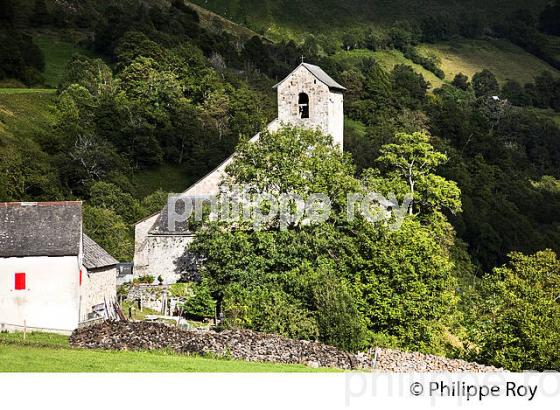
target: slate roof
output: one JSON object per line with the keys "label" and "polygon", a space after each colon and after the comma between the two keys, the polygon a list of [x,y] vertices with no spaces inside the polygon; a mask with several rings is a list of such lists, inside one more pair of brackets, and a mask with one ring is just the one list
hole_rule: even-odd
{"label": "slate roof", "polygon": [[119,262],[106,251],[99,245],[88,236],[85,234],[83,234],[83,265],[88,269],[95,269],[117,265]]}
{"label": "slate roof", "polygon": [[[327,74],[323,69],[318,66],[307,63],[301,63],[300,66],[302,66],[309,70],[317,79],[327,85],[330,89],[342,91],[346,90],[346,88],[338,83]],[[279,83],[274,86],[275,89],[278,85],[282,83],[285,79]],[[286,79],[289,78],[291,74],[286,77]]]}
{"label": "slate roof", "polygon": [[56,202],[22,203],[0,203],[0,257],[53,256],[74,256],[79,254],[81,238],[82,210],[82,202]]}
{"label": "slate roof", "polygon": [[[189,234],[190,232],[188,225],[186,221],[182,222],[176,221],[174,223],[170,223],[168,219],[169,211],[168,204],[166,204],[160,213],[156,221],[150,230],[150,234],[162,235],[171,234]],[[175,202],[175,209],[178,215],[182,215],[185,210],[185,203],[182,199]]]}

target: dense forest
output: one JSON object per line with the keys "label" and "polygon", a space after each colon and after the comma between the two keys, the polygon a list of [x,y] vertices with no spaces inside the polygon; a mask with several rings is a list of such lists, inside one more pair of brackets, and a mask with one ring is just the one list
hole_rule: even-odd
{"label": "dense forest", "polygon": [[[197,304],[219,303],[229,323],[301,338],[318,339],[353,351],[377,344],[468,358],[513,369],[560,369],[560,298],[560,263],[554,253],[560,251],[560,128],[554,117],[560,110],[560,58],[552,44],[560,33],[560,2],[530,10],[513,8],[492,21],[482,11],[465,16],[463,11],[379,23],[364,21],[346,29],[330,31],[314,28],[313,34],[269,38],[250,13],[229,16],[257,31],[225,29],[218,20],[209,22],[182,0],[145,2],[140,0],[89,2],[0,0],[0,84],[16,84],[20,87],[45,87],[45,55],[33,40],[36,32],[79,33],[81,53],[74,54],[61,73],[49,118],[40,129],[24,134],[0,133],[0,201],[85,199],[85,231],[120,260],[132,259],[132,224],[160,209],[168,194],[163,190],[139,193],[135,182],[144,172],[167,166],[177,167],[194,182],[238,148],[241,160],[228,171],[238,180],[256,183],[264,171],[278,180],[300,181],[302,193],[314,188],[336,196],[356,188],[407,194],[398,165],[411,151],[419,154],[431,167],[415,171],[419,179],[412,213],[397,233],[363,223],[351,227],[329,222],[310,228],[296,226],[284,233],[272,226],[266,232],[230,231],[211,224],[201,231],[194,248],[205,259]],[[332,151],[327,137],[290,128],[251,147],[244,143],[276,115],[273,85],[300,63],[302,54],[348,88],[345,98],[345,157]],[[524,84],[513,77],[499,82],[495,73],[484,67],[470,77],[462,73],[447,79],[438,57],[422,54],[420,45],[463,39],[482,39],[489,37],[508,40],[550,67]],[[389,69],[371,56],[359,59],[339,59],[339,55],[356,51],[396,51],[443,82],[437,88],[408,64],[396,64]],[[310,146],[317,147],[314,160],[283,170],[257,160],[276,151],[278,162],[292,163]]]}

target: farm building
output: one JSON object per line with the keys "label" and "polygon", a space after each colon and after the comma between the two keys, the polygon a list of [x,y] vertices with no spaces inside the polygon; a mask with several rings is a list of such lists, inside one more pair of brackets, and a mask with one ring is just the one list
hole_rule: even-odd
{"label": "farm building", "polygon": [[[343,110],[343,93],[345,89],[319,67],[302,62],[298,67],[276,86],[278,107],[278,117],[267,126],[268,131],[273,132],[286,125],[317,129],[332,137],[334,145],[343,149],[344,117]],[[168,208],[164,207],[162,211],[137,223],[135,231],[134,277],[146,276],[161,277],[165,283],[173,283],[180,279],[196,278],[195,266],[186,250],[194,238],[193,233],[189,231],[184,223],[172,227],[168,220]],[[233,154],[214,170],[181,194],[190,197],[204,197],[218,195],[220,184],[226,168],[231,162],[235,155]],[[249,141],[255,141],[259,138],[258,134]]]}
{"label": "farm building", "polygon": [[113,315],[116,296],[117,261],[82,231],[82,202],[22,203],[0,203],[0,330],[40,329],[64,333],[73,331],[82,322],[98,317],[108,317]]}

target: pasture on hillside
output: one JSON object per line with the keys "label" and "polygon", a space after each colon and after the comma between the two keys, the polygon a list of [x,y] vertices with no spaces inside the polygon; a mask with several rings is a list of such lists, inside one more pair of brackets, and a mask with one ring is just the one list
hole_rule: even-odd
{"label": "pasture on hillside", "polygon": [[417,47],[422,54],[435,54],[441,61],[441,67],[446,75],[446,80],[451,81],[455,75],[461,72],[472,78],[473,74],[486,68],[493,72],[500,83],[508,79],[516,80],[522,83],[532,82],[535,76],[545,71],[550,71],[557,75],[560,73],[551,66],[517,46],[506,40],[492,39],[483,39],[479,40],[469,39],[458,39],[450,42],[445,42],[434,44],[423,44]]}
{"label": "pasture on hillside", "polygon": [[52,117],[52,113],[55,94],[55,91],[50,89],[5,89],[0,88],[0,137],[5,136],[29,136],[44,129],[49,123]]}

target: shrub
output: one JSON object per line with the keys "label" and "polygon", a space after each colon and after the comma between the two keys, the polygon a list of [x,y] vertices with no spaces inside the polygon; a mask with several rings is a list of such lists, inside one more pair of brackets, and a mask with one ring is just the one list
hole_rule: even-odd
{"label": "shrub", "polygon": [[307,310],[281,290],[273,287],[255,287],[247,289],[237,285],[232,285],[226,291],[223,304],[225,318],[224,325],[228,327],[241,327],[268,333],[274,333],[297,339],[318,339],[319,331],[316,320]]}
{"label": "shrub", "polygon": [[206,318],[214,317],[215,311],[216,303],[212,296],[209,288],[206,282],[202,282],[194,285],[192,288],[193,294],[182,306],[183,309],[187,317],[200,320]]}
{"label": "shrub", "polygon": [[553,251],[547,250],[528,256],[518,253],[510,254],[511,262],[507,265],[494,269],[493,273],[486,276],[482,281],[479,298],[473,306],[479,313],[478,325],[473,331],[480,350],[473,357],[481,362],[504,367],[511,371],[530,370],[560,370],[560,304],[558,300],[558,290],[560,286],[560,262]]}
{"label": "shrub", "polygon": [[155,277],[152,275],[146,275],[135,278],[133,282],[136,284],[151,284],[155,281]]}
{"label": "shrub", "polygon": [[420,65],[427,70],[431,72],[439,78],[444,80],[445,76],[444,72],[439,66],[439,62],[437,57],[433,56],[427,57],[420,55],[414,47],[410,46],[405,46],[402,50],[405,57],[411,60],[415,63]]}

